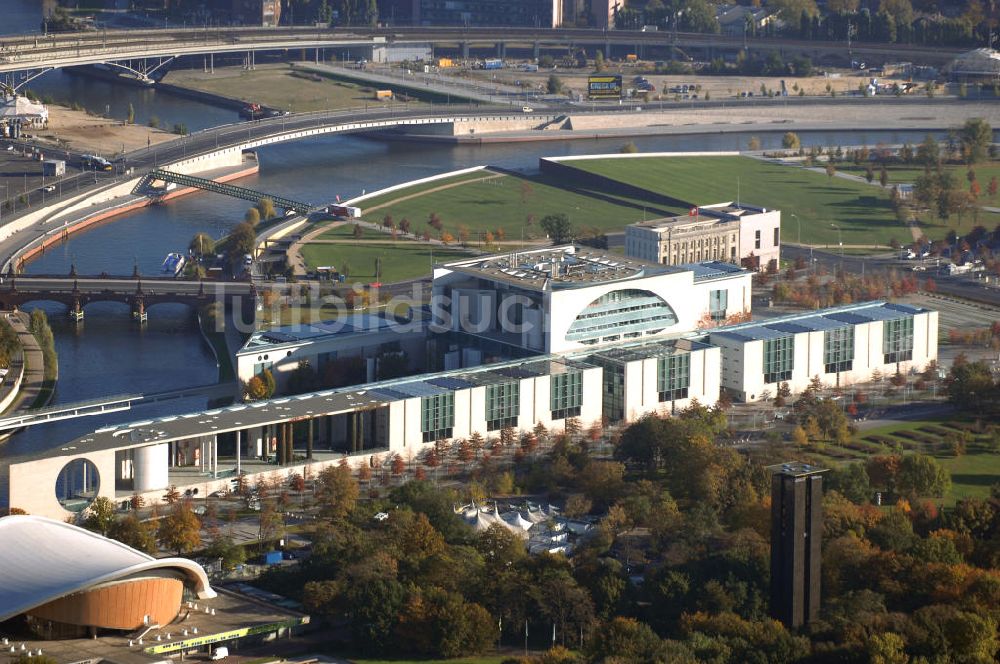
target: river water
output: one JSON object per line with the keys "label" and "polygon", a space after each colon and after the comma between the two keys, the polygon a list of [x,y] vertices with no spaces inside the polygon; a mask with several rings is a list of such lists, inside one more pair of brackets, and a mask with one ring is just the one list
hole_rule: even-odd
{"label": "river water", "polygon": [[[266,147],[259,151],[260,174],[240,181],[241,185],[319,204],[454,169],[486,164],[530,171],[537,168],[538,157],[616,152],[625,139],[457,146],[387,142],[352,136],[326,136]],[[118,394],[149,393],[214,382],[217,373],[213,356],[202,341],[190,311],[182,305],[159,305],[150,309],[150,321],[142,330],[132,324],[126,306],[100,302],[86,307],[86,321],[81,327],[67,321],[62,305],[41,302],[52,320],[60,362],[60,373],[54,404]],[[143,274],[157,274],[166,253],[185,249],[192,236],[202,230],[219,237],[241,219],[247,203],[212,194],[195,194],[168,204],[138,211],[72,237],[26,267],[29,274],[66,274],[74,263],[80,274],[130,274],[136,264]],[[232,112],[130,86],[91,80],[59,72],[47,74],[30,85],[34,90],[58,99],[71,99],[96,112],[123,118],[132,102],[139,123],[156,114],[165,124],[183,123],[193,130],[237,120]],[[125,421],[205,405],[194,399],[145,406],[135,411],[34,427],[13,437],[6,447],[11,452],[22,452],[58,444],[107,423]],[[640,151],[738,150],[746,146],[750,133],[633,138]],[[802,143],[823,145],[919,142],[924,136],[913,132],[801,132]],[[0,32],[32,32],[38,29],[41,0],[4,0],[5,23]],[[765,149],[780,147],[781,133],[756,133]]]}

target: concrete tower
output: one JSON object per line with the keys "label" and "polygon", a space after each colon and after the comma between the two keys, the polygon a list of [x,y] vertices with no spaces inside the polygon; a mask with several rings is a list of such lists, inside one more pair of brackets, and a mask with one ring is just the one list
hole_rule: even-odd
{"label": "concrete tower", "polygon": [[798,462],[771,466],[772,476],[771,583],[770,602],[771,615],[789,628],[797,628],[818,618],[820,605],[821,540],[822,526],[822,474],[826,470]]}

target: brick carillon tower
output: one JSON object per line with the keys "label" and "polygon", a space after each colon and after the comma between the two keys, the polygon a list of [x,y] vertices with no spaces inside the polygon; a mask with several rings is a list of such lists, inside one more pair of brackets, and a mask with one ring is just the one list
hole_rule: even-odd
{"label": "brick carillon tower", "polygon": [[796,461],[771,467],[772,474],[771,580],[770,605],[771,615],[789,628],[797,628],[818,618],[820,605],[821,537],[823,525],[822,498],[822,474],[826,470]]}

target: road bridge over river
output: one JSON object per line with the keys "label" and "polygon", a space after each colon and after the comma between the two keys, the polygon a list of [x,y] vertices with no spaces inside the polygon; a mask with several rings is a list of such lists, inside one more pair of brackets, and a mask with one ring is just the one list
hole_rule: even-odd
{"label": "road bridge over river", "polygon": [[[603,47],[609,55],[613,47],[626,47],[630,52],[645,47],[676,48],[686,51],[697,50],[706,57],[743,50],[762,52],[777,51],[784,56],[805,55],[817,61],[864,59],[871,63],[906,60],[921,64],[942,65],[964,49],[900,44],[854,42],[849,48],[846,43],[692,33],[646,32],[626,30],[438,27],[390,28],[374,30],[284,27],[280,28],[204,28],[132,30],[107,30],[77,33],[54,33],[43,36],[11,36],[2,38],[0,53],[0,73],[33,71],[39,73],[55,68],[99,63],[112,64],[145,80],[164,63],[160,59],[182,56],[246,52],[251,67],[255,51],[278,51],[314,49],[318,61],[321,49],[386,45],[390,43],[430,43],[436,45],[456,45],[466,53],[470,47],[495,46],[498,55],[503,55],[508,45],[530,45],[536,57],[541,48]],[[159,60],[151,66],[137,64],[151,59]]]}
{"label": "road bridge over river", "polygon": [[144,321],[147,307],[160,303],[182,303],[195,307],[215,301],[224,303],[227,307],[238,306],[251,312],[255,306],[257,292],[254,285],[248,282],[194,281],[159,278],[96,276],[37,276],[7,275],[0,284],[0,309],[11,309],[34,301],[53,301],[65,304],[74,317],[82,318],[84,306],[92,302],[103,301],[120,302],[129,305],[135,317]]}

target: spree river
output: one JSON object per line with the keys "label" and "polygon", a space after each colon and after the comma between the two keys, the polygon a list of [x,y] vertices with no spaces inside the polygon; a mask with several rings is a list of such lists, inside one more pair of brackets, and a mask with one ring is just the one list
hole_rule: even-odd
{"label": "spree river", "polygon": [[[259,150],[260,174],[240,181],[241,185],[309,202],[322,203],[451,170],[485,164],[529,171],[536,169],[539,157],[617,152],[624,139],[458,146],[388,142],[352,136],[327,136],[271,146]],[[86,307],[86,320],[80,327],[68,321],[62,305],[40,301],[54,325],[60,372],[54,403],[64,403],[116,394],[149,393],[214,382],[218,376],[214,358],[202,341],[190,310],[180,305],[160,305],[150,308],[150,322],[141,329],[132,324],[126,306],[100,302]],[[185,250],[192,236],[201,230],[220,237],[242,218],[247,203],[212,194],[196,194],[130,214],[72,237],[26,267],[28,274],[66,274],[74,263],[79,273],[130,274],[136,264],[143,274],[158,274],[165,254]],[[237,120],[233,112],[131,86],[89,80],[62,73],[49,73],[31,84],[33,89],[58,99],[71,99],[91,109],[123,118],[132,102],[140,122],[155,114],[167,123],[183,122],[192,130]],[[204,402],[197,399],[144,406],[132,411],[31,428],[12,437],[7,450],[21,452],[57,444],[107,423],[141,419],[164,412],[202,407]],[[632,138],[641,151],[738,150],[746,146],[751,133]],[[919,142],[924,135],[911,132],[800,132],[804,144],[835,145]],[[37,32],[40,15],[40,0],[4,0],[5,32]],[[780,147],[781,134],[756,132],[764,148]]]}

